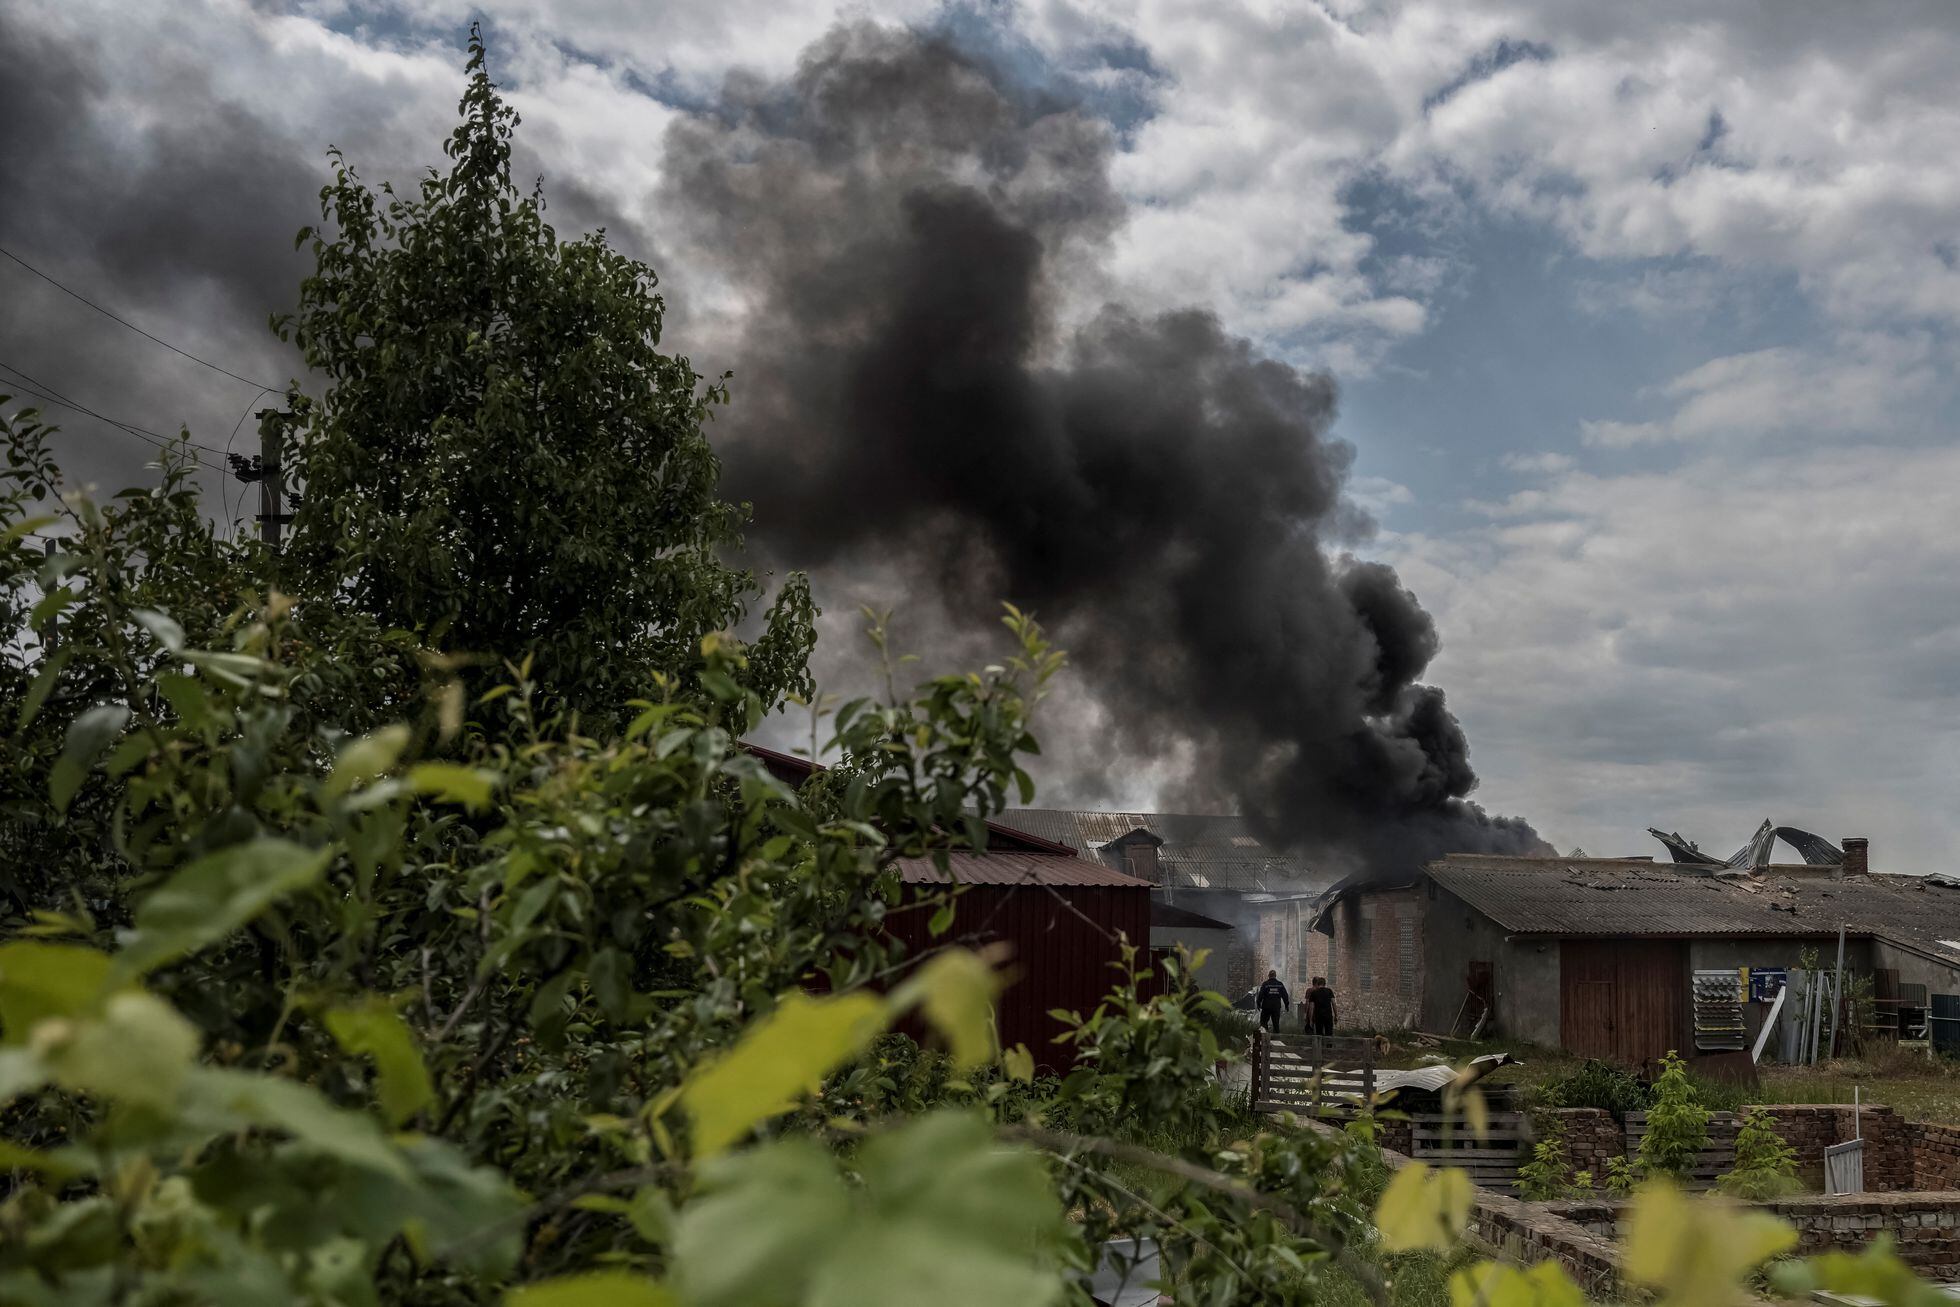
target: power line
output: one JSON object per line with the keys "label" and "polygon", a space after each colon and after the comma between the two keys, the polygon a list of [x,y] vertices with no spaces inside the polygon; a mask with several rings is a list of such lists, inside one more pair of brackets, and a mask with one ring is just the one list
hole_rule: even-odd
{"label": "power line", "polygon": [[123,326],[183,357],[238,381],[260,387],[265,390],[281,391],[284,387],[267,385],[243,376],[181,348],[151,333],[56,280],[5,248],[0,246],[0,253],[29,272],[75,299]]}
{"label": "power line", "polygon": [[[188,446],[193,450],[202,450],[218,458],[223,458],[223,451],[183,438],[166,436],[150,429],[104,415],[66,396],[18,369],[0,361],[0,370],[19,378],[21,384],[14,386],[42,400],[87,416],[164,449],[180,445]],[[223,472],[223,464],[208,463],[193,452],[192,459],[202,465]]]}

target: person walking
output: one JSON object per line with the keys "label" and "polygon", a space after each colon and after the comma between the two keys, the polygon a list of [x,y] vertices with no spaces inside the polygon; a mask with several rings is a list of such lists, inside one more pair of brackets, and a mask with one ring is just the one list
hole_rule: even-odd
{"label": "person walking", "polygon": [[1335,993],[1327,984],[1324,977],[1314,976],[1309,990],[1303,996],[1303,1021],[1309,1032],[1318,1038],[1332,1037],[1335,1018]]}
{"label": "person walking", "polygon": [[1269,970],[1268,977],[1256,990],[1256,1003],[1261,1027],[1278,1034],[1280,1027],[1280,1019],[1282,1012],[1290,1007],[1290,997],[1284,984],[1278,979],[1276,970]]}

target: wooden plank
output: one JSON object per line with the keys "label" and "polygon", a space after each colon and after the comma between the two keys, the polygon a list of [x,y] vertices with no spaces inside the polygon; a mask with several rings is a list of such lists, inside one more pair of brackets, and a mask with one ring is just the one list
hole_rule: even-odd
{"label": "wooden plank", "polygon": [[1430,1150],[1419,1148],[1412,1153],[1415,1157],[1425,1159],[1441,1159],[1450,1165],[1461,1165],[1477,1163],[1508,1163],[1514,1168],[1522,1162],[1522,1156],[1515,1150],[1487,1149],[1452,1149]]}

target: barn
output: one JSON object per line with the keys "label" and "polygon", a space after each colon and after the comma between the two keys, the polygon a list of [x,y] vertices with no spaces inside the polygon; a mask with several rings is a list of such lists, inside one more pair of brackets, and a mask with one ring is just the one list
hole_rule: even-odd
{"label": "barn", "polygon": [[[1322,903],[1315,928],[1330,937],[1334,984],[1344,1023],[1465,1035],[1473,1026],[1498,1037],[1639,1065],[1675,1049],[1690,1058],[1747,1058],[1783,984],[1798,974],[1807,953],[1833,965],[1842,929],[1847,972],[1870,983],[1881,1021],[1914,1011],[1929,1014],[1933,1045],[1959,1044],[1960,1018],[1960,886],[1944,877],[1870,873],[1864,840],[1847,840],[1844,866],[1768,866],[1752,871],[1654,863],[1649,859],[1545,858],[1452,855],[1409,875],[1344,882]],[[1773,1058],[1794,1041],[1794,1030],[1777,1029],[1763,1043]],[[1778,1023],[1787,1029],[1797,1014],[1787,1003]]]}

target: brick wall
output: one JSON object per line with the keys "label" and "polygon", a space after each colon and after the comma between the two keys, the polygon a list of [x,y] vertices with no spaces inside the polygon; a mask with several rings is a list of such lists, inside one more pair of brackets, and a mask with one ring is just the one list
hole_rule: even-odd
{"label": "brick wall", "polygon": [[1921,1190],[1960,1190],[1960,1126],[1928,1122],[1907,1122],[1907,1139],[1912,1159],[1912,1187]]}
{"label": "brick wall", "polygon": [[1410,1025],[1419,1007],[1423,983],[1421,933],[1425,900],[1417,890],[1373,892],[1343,901],[1338,907],[1333,944],[1332,979],[1342,1026],[1396,1031]]}
{"label": "brick wall", "polygon": [[1921,1183],[1916,1174],[1917,1134],[1923,1124],[1904,1121],[1890,1107],[1863,1107],[1855,1113],[1849,1105],[1773,1104],[1749,1108],[1772,1117],[1778,1134],[1797,1152],[1799,1174],[1808,1188],[1821,1191],[1824,1181],[1824,1152],[1826,1147],[1860,1137],[1865,1139],[1864,1160],[1865,1189],[1873,1193],[1947,1187]]}
{"label": "brick wall", "polygon": [[[1866,1190],[1873,1193],[1918,1190],[1960,1189],[1960,1127],[1904,1121],[1889,1107],[1862,1107],[1855,1122],[1850,1106],[1798,1104],[1753,1106],[1745,1110],[1769,1114],[1778,1133],[1797,1154],[1798,1174],[1808,1190],[1822,1191],[1824,1180],[1824,1153],[1828,1147],[1860,1136],[1866,1141],[1864,1160]],[[1603,1109],[1545,1109],[1537,1115],[1544,1120],[1556,1120],[1565,1132],[1567,1165],[1576,1173],[1589,1173],[1596,1188],[1603,1183],[1607,1160],[1614,1156],[1634,1157],[1636,1141]],[[1710,1131],[1718,1143],[1732,1142],[1737,1125],[1735,1114],[1714,1113]]]}
{"label": "brick wall", "polygon": [[1623,1127],[1607,1110],[1595,1108],[1545,1109],[1534,1115],[1549,1128],[1554,1121],[1564,1136],[1566,1161],[1575,1178],[1584,1177],[1584,1183],[1594,1187],[1604,1187],[1609,1158],[1627,1156],[1627,1142]]}
{"label": "brick wall", "polygon": [[[1953,1194],[1902,1192],[1837,1196],[1807,1195],[1756,1204],[1791,1224],[1799,1233],[1798,1254],[1809,1255],[1836,1250],[1859,1252],[1877,1234],[1890,1234],[1902,1259],[1924,1276],[1945,1278],[1960,1272],[1960,1199]],[[1626,1208],[1616,1200],[1589,1200],[1530,1206],[1556,1216],[1601,1242],[1617,1240]]]}
{"label": "brick wall", "polygon": [[1774,1201],[1761,1205],[1797,1228],[1799,1235],[1798,1251],[1805,1255],[1834,1250],[1858,1252],[1878,1233],[1890,1233],[1901,1258],[1923,1275],[1938,1277],[1960,1273],[1960,1200],[1951,1194],[1901,1192],[1838,1196],[1812,1195]]}

